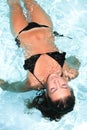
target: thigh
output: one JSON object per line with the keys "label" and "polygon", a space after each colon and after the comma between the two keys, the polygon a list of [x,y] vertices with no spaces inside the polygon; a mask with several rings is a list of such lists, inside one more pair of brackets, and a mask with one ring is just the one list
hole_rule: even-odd
{"label": "thigh", "polygon": [[37,22],[37,23],[46,25],[50,27],[54,26],[52,24],[52,22],[49,16],[41,7],[36,1],[32,0],[24,0],[24,4],[29,13],[30,13],[31,17],[31,21],[33,22]]}
{"label": "thigh", "polygon": [[8,6],[10,6],[10,20],[12,32],[15,36],[29,23],[27,22],[22,10],[22,8],[19,3],[14,3]]}

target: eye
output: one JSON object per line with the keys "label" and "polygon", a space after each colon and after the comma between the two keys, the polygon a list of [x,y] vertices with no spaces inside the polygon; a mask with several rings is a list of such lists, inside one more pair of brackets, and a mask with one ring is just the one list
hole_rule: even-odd
{"label": "eye", "polygon": [[52,88],[50,89],[51,93],[53,93],[58,89],[54,88]]}
{"label": "eye", "polygon": [[62,88],[66,88],[64,89],[68,88],[67,84],[62,84]]}
{"label": "eye", "polygon": [[56,89],[52,88],[51,87],[51,91],[54,91]]}

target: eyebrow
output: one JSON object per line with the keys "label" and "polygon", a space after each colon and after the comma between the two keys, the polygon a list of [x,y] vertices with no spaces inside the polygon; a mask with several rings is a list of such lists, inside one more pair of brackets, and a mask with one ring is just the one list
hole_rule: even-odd
{"label": "eyebrow", "polygon": [[[66,84],[62,84],[62,86],[61,87],[65,89],[69,88],[68,87]],[[65,86],[67,87],[62,87]]]}
{"label": "eyebrow", "polygon": [[52,92],[50,93],[52,94],[58,90],[59,89],[56,89]]}
{"label": "eyebrow", "polygon": [[[52,93],[52,94],[58,90],[59,89],[55,89]],[[60,88],[66,89],[69,87],[62,87]],[[67,85],[65,84],[61,85],[63,86]]]}

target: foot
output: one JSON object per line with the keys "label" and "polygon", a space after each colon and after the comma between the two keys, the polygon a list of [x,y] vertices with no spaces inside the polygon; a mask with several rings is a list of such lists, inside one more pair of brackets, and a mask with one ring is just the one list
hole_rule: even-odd
{"label": "foot", "polygon": [[5,81],[1,79],[0,80],[0,85],[5,84]]}

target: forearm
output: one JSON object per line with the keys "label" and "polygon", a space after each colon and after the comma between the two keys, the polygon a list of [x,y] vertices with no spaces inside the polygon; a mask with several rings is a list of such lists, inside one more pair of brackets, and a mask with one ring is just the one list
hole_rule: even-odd
{"label": "forearm", "polygon": [[29,89],[26,85],[26,80],[21,82],[16,82],[12,83],[4,82],[1,84],[0,83],[0,88],[2,88],[4,90],[15,92],[24,92],[29,91]]}

